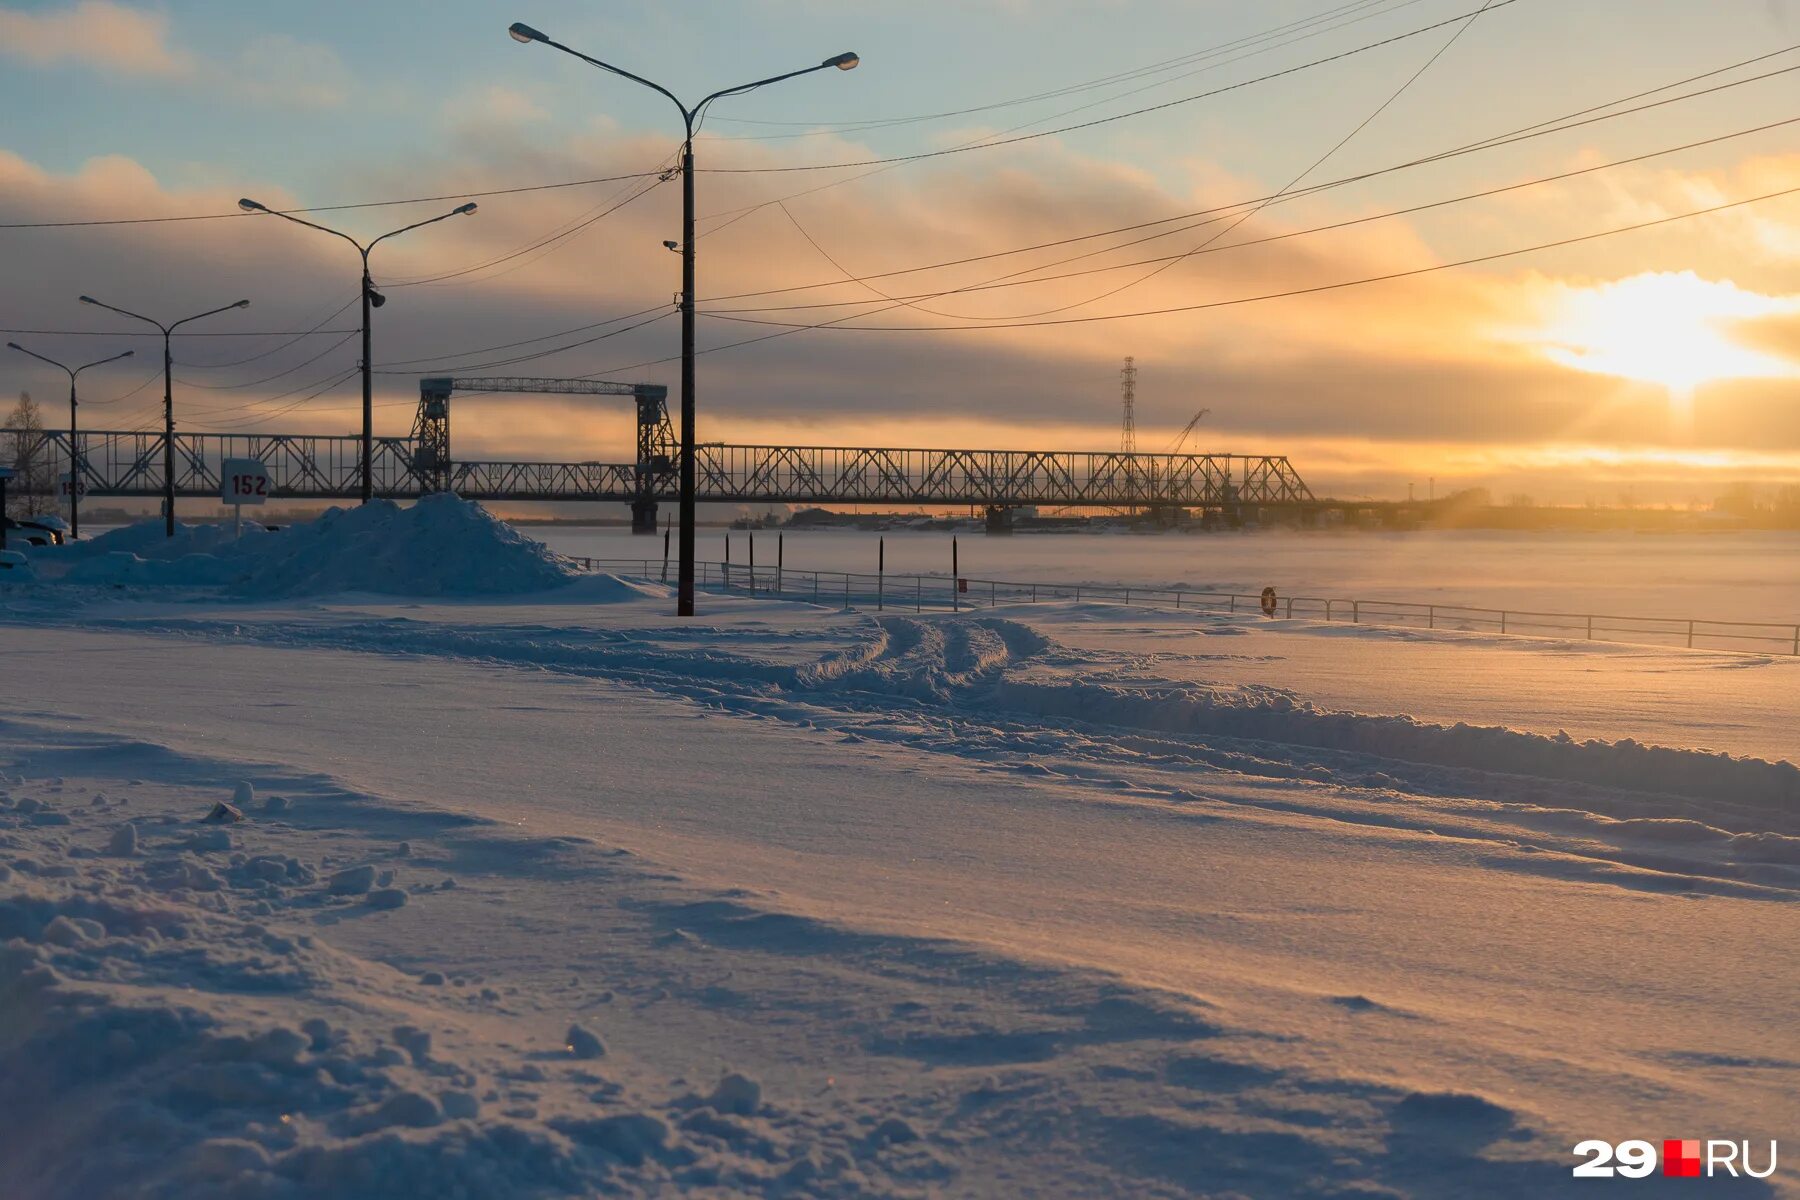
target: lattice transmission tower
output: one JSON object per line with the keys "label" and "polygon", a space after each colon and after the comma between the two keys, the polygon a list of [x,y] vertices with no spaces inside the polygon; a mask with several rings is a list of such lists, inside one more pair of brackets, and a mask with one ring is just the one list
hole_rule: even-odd
{"label": "lattice transmission tower", "polygon": [[1135,388],[1137,372],[1134,356],[1126,356],[1121,372],[1122,422],[1121,451],[1127,454],[1135,454],[1137,449],[1135,425]]}

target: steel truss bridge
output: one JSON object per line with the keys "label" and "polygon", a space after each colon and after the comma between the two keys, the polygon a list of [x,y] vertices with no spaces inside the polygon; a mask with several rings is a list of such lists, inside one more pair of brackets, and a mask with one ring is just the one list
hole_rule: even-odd
{"label": "steel truss bridge", "polygon": [[[978,506],[1000,513],[1021,506],[1125,508],[1314,508],[1320,504],[1285,456],[783,446],[704,443],[697,448],[697,499],[703,502],[816,505]],[[661,386],[541,379],[456,379],[437,377],[421,380],[421,405],[412,436],[376,438],[371,456],[374,494],[399,499],[445,490],[480,500],[621,502],[632,506],[635,528],[654,530],[658,502],[677,498],[678,449],[666,412],[666,389]],[[448,452],[451,393],[519,392],[633,396],[637,406],[637,461],[624,463],[457,460]],[[360,495],[360,439],[354,436],[177,432],[174,446],[175,492],[179,497],[218,497],[222,460],[253,457],[267,464],[275,499],[354,499]],[[80,432],[76,457],[67,431],[42,431],[38,449],[65,472],[74,458],[88,497],[159,497],[164,493],[162,433],[96,430]]]}

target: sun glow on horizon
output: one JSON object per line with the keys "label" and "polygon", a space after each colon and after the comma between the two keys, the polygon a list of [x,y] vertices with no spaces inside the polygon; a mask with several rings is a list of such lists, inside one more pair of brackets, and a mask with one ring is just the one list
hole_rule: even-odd
{"label": "sun glow on horizon", "polygon": [[1558,285],[1546,302],[1543,323],[1522,338],[1555,363],[1574,369],[1658,385],[1666,389],[1679,408],[1687,406],[1699,386],[1724,380],[1800,376],[1800,363],[1740,343],[1731,336],[1733,323],[1799,311],[1800,300],[1749,292],[1730,281],[1708,281],[1690,271],[1677,273],[1646,273],[1594,286]]}

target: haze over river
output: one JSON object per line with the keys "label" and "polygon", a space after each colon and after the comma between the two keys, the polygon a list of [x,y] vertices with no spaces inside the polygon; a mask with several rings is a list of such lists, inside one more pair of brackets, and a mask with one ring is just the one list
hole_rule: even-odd
{"label": "haze over river", "polygon": [[[1627,615],[1800,623],[1800,532],[1682,534],[1461,532],[1380,533],[1335,531],[1186,534],[1018,534],[1008,537],[971,531],[958,533],[961,574],[972,578],[1037,582],[1100,583],[1256,592],[1273,585],[1281,594]],[[785,533],[785,564],[789,569],[875,572],[879,537],[885,538],[889,574],[950,574],[952,536],[946,532],[802,530]],[[660,572],[662,537],[635,537],[625,528],[534,527],[526,530],[566,555],[651,559],[653,572]],[[725,558],[726,530],[701,528],[698,557],[711,562]],[[775,564],[777,530],[755,532],[758,566]],[[732,562],[747,562],[749,533],[730,532]]]}

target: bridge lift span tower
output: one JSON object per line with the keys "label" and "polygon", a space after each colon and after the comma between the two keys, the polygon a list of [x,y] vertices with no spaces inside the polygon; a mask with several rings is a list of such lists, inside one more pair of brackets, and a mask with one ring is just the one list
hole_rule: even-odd
{"label": "bridge lift span tower", "polygon": [[657,491],[666,491],[678,468],[678,445],[667,413],[667,386],[653,384],[527,377],[470,378],[460,377],[429,377],[420,379],[420,400],[413,431],[413,471],[423,492],[452,491],[453,464],[450,455],[449,425],[450,399],[453,392],[468,394],[550,394],[634,397],[637,410],[635,494],[630,503],[633,533],[654,534],[657,528]]}

